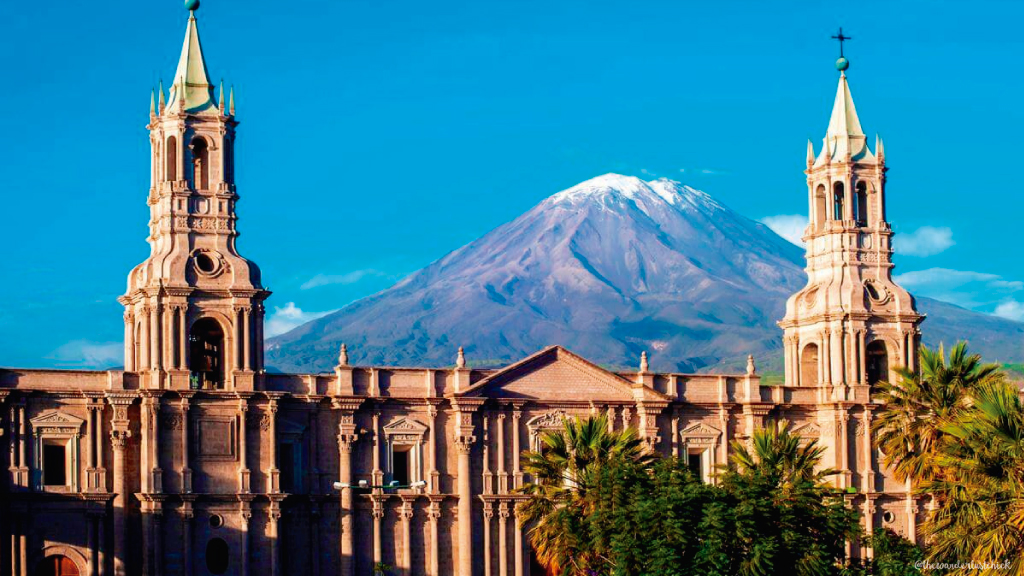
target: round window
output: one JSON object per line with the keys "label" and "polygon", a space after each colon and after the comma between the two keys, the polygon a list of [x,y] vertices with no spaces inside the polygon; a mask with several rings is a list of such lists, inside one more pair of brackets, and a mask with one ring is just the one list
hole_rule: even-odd
{"label": "round window", "polygon": [[210,255],[202,252],[196,254],[195,259],[196,265],[199,271],[206,274],[211,274],[215,272],[217,268],[217,263]]}
{"label": "round window", "polygon": [[890,511],[885,511],[882,516],[884,523],[889,524],[893,523],[895,520],[895,515]]}
{"label": "round window", "polygon": [[212,514],[209,519],[209,523],[212,528],[219,528],[223,526],[224,522],[223,517],[216,514]]}
{"label": "round window", "polygon": [[229,547],[223,539],[215,538],[208,542],[206,549],[206,562],[209,572],[216,575],[224,574],[227,570],[229,565]]}

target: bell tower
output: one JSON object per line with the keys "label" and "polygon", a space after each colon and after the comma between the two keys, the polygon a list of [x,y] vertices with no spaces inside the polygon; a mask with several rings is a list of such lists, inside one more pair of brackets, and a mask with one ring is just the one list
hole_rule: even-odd
{"label": "bell tower", "polygon": [[865,386],[887,378],[897,366],[916,367],[922,317],[916,310],[914,298],[892,280],[892,230],[886,214],[886,162],[881,138],[876,136],[875,151],[870,150],[856,112],[845,72],[850,65],[843,56],[835,64],[840,73],[836,96],[822,150],[816,156],[812,144],[808,141],[806,174],[808,187],[809,223],[805,235],[808,284],[788,299],[785,318],[778,324],[784,329],[785,379],[789,385],[820,387],[835,400],[850,400],[849,386]]}
{"label": "bell tower", "polygon": [[219,389],[244,391],[256,388],[263,369],[263,301],[271,294],[262,287],[259,268],[237,252],[236,204],[238,200],[234,179],[234,149],[236,126],[233,90],[225,107],[223,84],[217,101],[208,73],[198,33],[196,16],[199,0],[185,2],[189,13],[184,42],[174,78],[165,101],[163,85],[151,99],[149,130],[151,149],[151,185],[148,196],[150,256],[130,272],[126,294],[118,299],[125,307],[125,370],[139,374],[141,389]]}

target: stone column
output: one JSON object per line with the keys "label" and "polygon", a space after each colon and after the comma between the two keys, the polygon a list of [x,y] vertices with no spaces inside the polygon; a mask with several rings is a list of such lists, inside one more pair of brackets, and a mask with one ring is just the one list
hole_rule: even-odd
{"label": "stone column", "polygon": [[497,447],[498,467],[498,491],[503,494],[508,492],[509,488],[508,483],[508,474],[506,470],[505,445],[505,425],[506,415],[503,409],[497,416],[497,439],[498,443]]}
{"label": "stone column", "polygon": [[440,550],[439,539],[439,520],[441,516],[440,497],[431,497],[428,511],[431,545],[431,549],[429,553],[429,576],[440,576],[439,561]]}
{"label": "stone column", "polygon": [[250,471],[247,464],[247,433],[248,395],[238,395],[239,398],[238,403],[239,412],[238,417],[239,426],[238,443],[239,465],[239,491],[244,494],[248,494],[251,490],[250,479]]}
{"label": "stone column", "polygon": [[455,439],[458,453],[458,526],[459,548],[458,576],[472,576],[473,559],[472,548],[472,509],[471,466],[470,457],[473,443],[476,439],[471,436],[461,436]]}
{"label": "stone column", "polygon": [[127,572],[126,560],[128,539],[126,518],[128,502],[126,490],[126,460],[125,449],[131,435],[128,411],[129,407],[134,400],[134,396],[129,394],[108,394],[107,399],[113,408],[113,414],[111,424],[111,441],[114,451],[114,489],[115,495],[113,501],[114,543],[114,568],[115,576],[125,576]]}
{"label": "stone column", "polygon": [[97,430],[95,425],[96,415],[93,404],[92,399],[87,399],[87,417],[86,421],[87,425],[86,438],[86,474],[85,491],[93,491],[95,488],[95,462],[96,452]]}
{"label": "stone column", "polygon": [[139,335],[137,345],[137,352],[138,360],[137,371],[143,371],[151,368],[150,347],[150,307],[143,305],[139,311]]}
{"label": "stone column", "polygon": [[473,445],[476,441],[474,434],[473,413],[484,403],[484,399],[476,398],[460,398],[451,402],[456,411],[455,442],[458,454],[457,488],[458,498],[458,545],[459,553],[457,576],[473,576],[473,539],[472,535],[473,515],[473,500],[471,470],[471,454]]}
{"label": "stone column", "polygon": [[509,507],[508,502],[503,500],[499,506],[499,576],[508,576],[508,545],[507,527],[509,516]]}
{"label": "stone column", "polygon": [[491,529],[493,514],[493,503],[490,501],[484,501],[483,506],[483,533],[484,547],[483,551],[484,561],[484,576],[493,576],[491,563],[492,553],[492,544]]}
{"label": "stone column", "polygon": [[520,466],[520,453],[521,419],[522,415],[521,408],[522,404],[513,403],[513,431],[512,440],[513,462],[513,484],[515,489],[522,488],[523,476]]}
{"label": "stone column", "polygon": [[183,393],[181,400],[181,428],[182,432],[181,437],[181,454],[182,458],[181,479],[181,491],[187,494],[192,492],[192,473],[189,463],[189,447],[190,449],[189,436],[190,425],[189,416],[189,400],[192,396],[192,393]]}
{"label": "stone column", "polygon": [[321,512],[321,503],[319,497],[311,498],[310,513],[310,557],[312,574],[321,575],[320,562],[320,534]]}
{"label": "stone column", "polygon": [[268,525],[269,531],[268,537],[270,545],[270,576],[279,576],[279,523],[281,516],[281,512],[279,508],[279,504],[277,500],[271,500],[269,511],[269,521]]}
{"label": "stone column", "polygon": [[162,576],[164,563],[163,544],[163,501],[157,501],[153,513],[153,535],[152,539],[153,547],[153,556],[155,559],[155,576]]}
{"label": "stone column", "polygon": [[[372,416],[372,439],[373,443],[372,464],[372,484],[378,486],[383,485],[384,474],[381,465],[380,450],[381,452],[380,431],[380,414],[379,410],[375,410]],[[374,493],[379,493],[381,489],[374,489]]]}
{"label": "stone column", "polygon": [[240,533],[241,548],[239,576],[249,576],[249,553],[250,539],[249,532],[251,517],[251,509],[249,500],[243,500],[240,504]]}
{"label": "stone column", "polygon": [[521,514],[517,505],[514,509],[514,517],[515,521],[514,528],[514,576],[524,576],[523,535],[521,525]]}
{"label": "stone column", "polygon": [[274,493],[279,493],[279,473],[277,457],[276,413],[277,411],[277,397],[275,396],[270,398],[267,409],[269,418],[269,454],[271,466],[268,475],[269,492]]}
{"label": "stone column", "polygon": [[401,573],[405,576],[411,576],[412,570],[411,530],[411,524],[414,514],[411,500],[403,498],[400,512],[403,544],[403,550],[400,567]]}
{"label": "stone column", "polygon": [[194,514],[191,498],[183,502],[180,510],[182,527],[182,562],[184,570],[184,576],[191,576],[193,569],[193,562],[191,550],[192,546],[192,533]]}
{"label": "stone column", "polygon": [[[150,342],[150,368],[155,370],[161,368],[160,331],[160,304],[153,304],[150,308],[150,326],[149,330]],[[155,380],[152,384],[156,384]]]}
{"label": "stone column", "polygon": [[[339,398],[332,400],[332,407],[340,411],[338,428],[339,480],[342,484],[351,485],[353,481],[352,470],[352,453],[357,437],[354,415],[355,411],[359,406],[362,400]],[[355,514],[352,488],[339,490],[339,523],[341,559],[338,565],[341,576],[354,576],[356,563],[355,556],[355,528],[354,524]]]}
{"label": "stone column", "polygon": [[861,421],[858,430],[858,434],[861,440],[861,474],[862,490],[866,495],[875,491],[875,473],[873,464],[872,425],[872,408],[865,407],[864,411],[861,414]]}
{"label": "stone column", "polygon": [[432,403],[428,405],[429,427],[429,471],[428,475],[429,479],[429,492],[436,495],[440,490],[439,484],[440,474],[437,468],[437,458],[436,419],[438,412],[437,405]]}
{"label": "stone column", "polygon": [[186,307],[187,305],[177,307],[178,317],[178,336],[179,340],[177,361],[179,370],[187,370],[187,357],[188,353],[187,344],[187,340]]}
{"label": "stone column", "polygon": [[125,371],[132,372],[136,371],[135,360],[135,348],[136,344],[134,340],[134,316],[130,311],[126,310],[123,315],[124,323],[125,323],[123,336],[125,345],[124,363]]}
{"label": "stone column", "polygon": [[18,405],[18,421],[19,425],[18,444],[18,452],[19,456],[18,463],[18,485],[23,489],[29,488],[29,476],[28,472],[29,468],[27,458],[27,443],[29,438],[25,402],[23,398]]}
{"label": "stone column", "polygon": [[250,318],[251,312],[250,308],[245,308],[242,310],[243,320],[243,332],[244,336],[242,341],[243,349],[243,366],[245,371],[252,371],[251,356],[251,335]]}
{"label": "stone column", "polygon": [[375,565],[382,562],[382,544],[381,537],[382,521],[384,514],[383,504],[378,494],[372,495],[372,527],[373,549],[373,562]]}

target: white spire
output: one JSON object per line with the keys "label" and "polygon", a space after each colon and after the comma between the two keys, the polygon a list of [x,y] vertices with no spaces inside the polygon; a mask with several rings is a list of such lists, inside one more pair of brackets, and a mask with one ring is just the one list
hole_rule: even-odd
{"label": "white spire", "polygon": [[181,105],[185,112],[197,112],[216,107],[213,91],[213,86],[208,74],[201,46],[195,14],[191,12],[189,18],[181,54],[169,96],[168,106]]}
{"label": "white spire", "polygon": [[840,76],[835,100],[824,142],[822,153],[818,157],[814,165],[824,164],[828,161],[841,162],[848,160],[861,160],[874,158],[866,144],[866,139],[861,126],[844,71]]}

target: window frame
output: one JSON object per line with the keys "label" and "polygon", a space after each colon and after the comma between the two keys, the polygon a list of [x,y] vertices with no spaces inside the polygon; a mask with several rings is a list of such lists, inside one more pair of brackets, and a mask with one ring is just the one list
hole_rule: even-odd
{"label": "window frame", "polygon": [[429,427],[410,417],[401,417],[384,426],[383,430],[385,439],[386,450],[385,467],[385,483],[390,483],[393,479],[395,453],[397,448],[401,448],[398,452],[407,453],[408,463],[408,484],[424,481],[423,460],[423,449]]}
{"label": "window frame", "polygon": [[[68,414],[57,411],[50,411],[30,419],[34,441],[34,486],[37,491],[65,493],[80,491],[79,468],[81,461],[80,448],[81,432],[84,420]],[[65,447],[65,483],[61,485],[45,485],[45,464],[43,453],[45,445],[59,445]]]}

